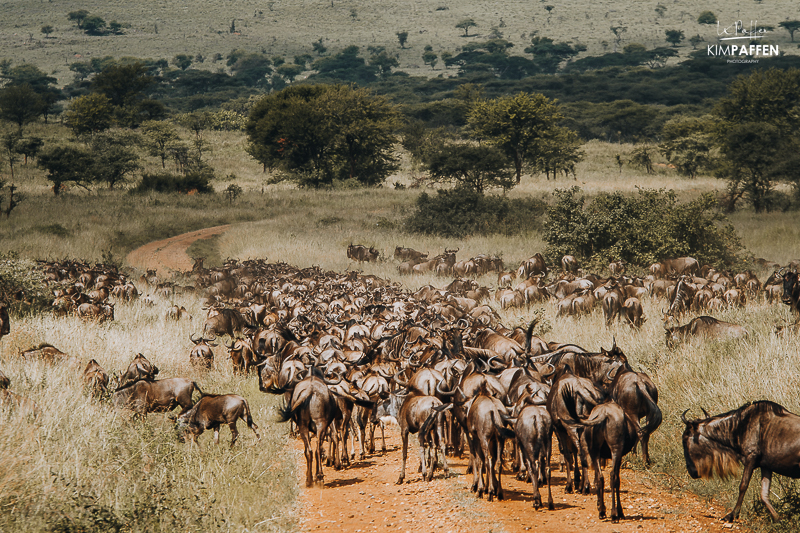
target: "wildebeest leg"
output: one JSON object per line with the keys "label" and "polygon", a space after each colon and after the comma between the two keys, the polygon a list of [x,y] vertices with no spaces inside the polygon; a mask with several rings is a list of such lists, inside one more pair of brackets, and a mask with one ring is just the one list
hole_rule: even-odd
{"label": "wildebeest leg", "polygon": [[[231,431],[232,436],[230,444],[231,449],[233,447],[239,435],[236,422],[237,422],[237,419],[235,419],[230,423],[228,424]],[[219,429],[217,428],[216,434],[218,435]]]}
{"label": "wildebeest leg", "polygon": [[760,496],[762,501],[765,505],[770,513],[774,521],[777,522],[781,519],[769,501],[769,495],[772,475],[772,471],[766,469],[762,467],[761,472],[762,479],[761,480],[761,491]]}
{"label": "wildebeest leg", "polygon": [[[592,459],[596,482],[597,500],[597,508],[599,512],[599,518],[606,518],[606,509],[604,501],[604,477],[600,463],[599,453],[598,456]],[[612,472],[612,520],[616,522],[614,515],[616,510],[614,506],[613,485],[613,470]]]}
{"label": "wildebeest leg", "polygon": [[[438,440],[442,458],[442,462],[444,473],[444,477],[447,478],[449,474],[449,468],[446,457],[446,451],[447,445],[445,435],[446,435],[445,426],[446,422],[444,417],[440,416],[437,422],[437,438]],[[434,459],[434,467],[435,465],[435,457]]]}
{"label": "wildebeest leg", "polygon": [[552,442],[552,433],[547,439],[544,446],[545,452],[542,462],[542,467],[544,470],[548,491],[548,510],[554,510],[554,505],[551,488],[551,472]]}
{"label": "wildebeest leg", "polygon": [[[380,424],[382,440],[382,452],[386,452],[387,450],[386,442],[385,437],[385,427],[383,421],[380,421],[379,424]],[[373,449],[374,447],[374,442],[373,444]]]}
{"label": "wildebeest leg", "polygon": [[[329,424],[327,420],[322,419],[320,420],[315,420],[315,424],[317,429],[317,456],[316,481],[321,482],[324,486],[324,477],[322,467],[322,455],[324,444],[324,438],[329,428]],[[336,433],[335,428],[332,428],[331,435],[332,440],[336,439]],[[335,445],[334,447],[334,455],[335,453]]]}
{"label": "wildebeest leg", "polygon": [[497,439],[497,455],[496,462],[498,467],[497,472],[496,495],[499,500],[503,500],[504,496],[502,486],[503,457],[503,452],[505,445],[505,441],[502,439]]}
{"label": "wildebeest leg", "polygon": [[303,427],[299,428],[301,438],[304,445],[304,452],[307,463],[307,471],[306,486],[309,487],[313,486],[313,468],[315,453],[311,446],[309,430],[307,426],[304,423]]}
{"label": "wildebeest leg", "polygon": [[739,487],[739,495],[735,506],[733,510],[725,516],[722,520],[728,522],[732,522],[739,517],[739,513],[741,508],[744,496],[749,484],[752,474],[754,470],[757,457],[754,454],[745,458],[744,463],[743,475]]}
{"label": "wildebeest leg", "polygon": [[402,463],[400,475],[396,483],[398,484],[402,484],[405,477],[406,462],[407,458],[408,446],[409,431],[405,428],[401,428],[402,450]]}
{"label": "wildebeest leg", "polygon": [[421,431],[419,433],[419,443],[420,465],[420,471],[424,480],[428,480],[427,474],[428,472],[428,458],[429,452],[426,440],[423,435]]}
{"label": "wildebeest leg", "polygon": [[612,450],[611,490],[612,504],[611,518],[613,524],[624,518],[625,519],[620,497],[621,489],[620,474],[620,470],[623,456],[620,449],[616,450]]}
{"label": "wildebeest leg", "polygon": [[529,446],[525,445],[525,452],[523,456],[524,465],[527,471],[527,474],[533,487],[533,508],[538,510],[541,506],[541,497],[539,489],[539,481],[538,464],[536,459],[531,460],[529,456],[533,453]]}

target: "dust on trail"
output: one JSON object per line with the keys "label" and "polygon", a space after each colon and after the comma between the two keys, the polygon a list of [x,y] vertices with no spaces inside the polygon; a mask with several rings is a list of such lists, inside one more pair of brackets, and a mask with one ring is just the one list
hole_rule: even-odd
{"label": "dust on trail", "polygon": [[191,271],[194,261],[187,255],[186,251],[195,241],[212,237],[223,233],[229,229],[231,225],[222,225],[186,233],[162,240],[152,242],[134,250],[127,255],[126,261],[129,265],[141,270],[154,269],[160,277],[168,276],[177,271]]}
{"label": "dust on trail", "polygon": [[[529,531],[548,533],[566,533],[576,531],[591,531],[595,533],[664,532],[707,532],[748,531],[742,525],[722,523],[719,519],[726,511],[722,506],[706,504],[696,496],[674,494],[659,488],[652,480],[656,475],[625,469],[621,472],[621,498],[626,518],[614,525],[609,519],[599,520],[596,508],[596,495],[564,494],[565,474],[559,471],[555,459],[552,477],[555,511],[533,510],[531,485],[518,481],[504,470],[503,481],[505,500],[490,502],[476,498],[470,490],[472,475],[465,475],[467,459],[448,458],[451,471],[447,480],[439,469],[430,483],[423,482],[417,470],[419,458],[415,435],[410,435],[405,484],[396,485],[401,463],[401,442],[397,428],[387,428],[388,452],[381,452],[376,438],[376,453],[338,472],[331,467],[324,468],[325,487],[304,488],[301,497],[299,522],[301,531],[336,531],[348,533],[366,533],[374,531],[394,531],[404,533],[443,532],[473,533],[500,532],[513,533]],[[297,440],[294,445],[297,458],[298,482],[304,487],[306,465],[301,441]],[[605,496],[606,506],[610,511],[610,494],[607,489]],[[611,476],[606,469],[605,477],[607,488]],[[541,496],[546,503],[546,487]]]}
{"label": "dust on trail", "polygon": [[[506,473],[503,477],[505,500],[490,502],[475,498],[470,489],[472,475],[466,476],[466,459],[448,458],[451,470],[450,477],[445,480],[440,469],[430,483],[423,482],[417,470],[419,456],[415,436],[410,436],[406,481],[403,485],[395,485],[401,465],[401,442],[396,425],[387,428],[388,451],[375,453],[338,472],[330,467],[324,468],[325,485],[302,489],[299,522],[301,531],[336,531],[348,533],[367,533],[373,531],[395,531],[403,533],[448,532],[468,533],[536,531],[546,533],[563,533],[588,530],[594,533],[705,532],[748,531],[741,524],[724,524],[718,519],[728,511],[720,504],[709,505],[693,495],[674,494],[661,488],[652,480],[658,475],[623,469],[621,475],[622,503],[626,518],[616,524],[598,518],[595,495],[564,494],[565,474],[559,470],[555,459],[552,477],[555,511],[533,510],[531,486]],[[225,225],[195,231],[147,244],[131,252],[126,259],[131,266],[141,269],[154,269],[161,275],[191,270],[193,261],[185,252],[195,241],[224,233],[231,226]],[[293,447],[297,463],[298,483],[304,487],[306,465],[301,441],[294,440]],[[606,505],[610,510],[610,494],[606,490]],[[606,470],[606,486],[611,478]],[[541,493],[546,502],[546,489]]]}

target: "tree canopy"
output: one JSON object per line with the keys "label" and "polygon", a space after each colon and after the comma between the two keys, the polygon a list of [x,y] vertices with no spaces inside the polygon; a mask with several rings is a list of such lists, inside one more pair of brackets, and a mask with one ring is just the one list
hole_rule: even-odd
{"label": "tree canopy", "polygon": [[368,90],[342,85],[304,85],[285,89],[264,97],[253,107],[246,128],[249,142],[247,152],[267,168],[279,169],[303,186],[333,185],[334,180],[353,180],[363,185],[376,185],[382,183],[389,174],[397,168],[393,147],[397,140],[394,132],[399,123],[399,113],[385,98],[372,95]]}

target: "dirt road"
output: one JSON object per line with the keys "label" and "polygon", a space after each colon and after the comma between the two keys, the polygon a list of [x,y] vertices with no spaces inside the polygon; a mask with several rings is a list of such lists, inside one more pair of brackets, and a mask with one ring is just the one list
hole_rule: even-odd
{"label": "dirt road", "polygon": [[168,276],[177,271],[191,271],[194,261],[186,254],[186,250],[197,240],[209,238],[223,233],[229,229],[231,225],[223,225],[195,231],[183,234],[163,240],[153,242],[136,249],[128,254],[126,261],[129,265],[141,270],[156,269],[159,276]]}
{"label": "dirt road", "polygon": [[[721,523],[718,519],[727,511],[715,505],[710,506],[693,496],[672,494],[658,487],[654,479],[656,475],[624,469],[621,475],[622,501],[626,518],[615,524],[598,518],[595,495],[584,496],[564,493],[565,474],[554,468],[553,479],[554,511],[532,509],[531,486],[507,474],[503,478],[505,500],[490,502],[475,498],[470,490],[472,475],[465,475],[466,459],[452,459],[450,478],[444,479],[440,469],[430,484],[422,481],[417,469],[419,458],[413,435],[410,441],[405,484],[395,485],[401,464],[401,446],[398,430],[391,428],[387,437],[389,451],[370,456],[341,471],[326,467],[324,488],[303,489],[300,524],[301,531],[337,531],[349,533],[366,533],[371,531],[484,533],[489,531],[512,533],[531,531],[546,533],[563,533],[586,530],[596,533],[651,532],[708,532],[741,531],[741,526]],[[303,486],[305,479],[305,463],[301,443],[297,440],[295,447],[297,454],[299,483]],[[606,506],[610,508],[610,494],[606,491]]]}
{"label": "dirt road", "polygon": [[[727,511],[721,505],[709,505],[692,495],[676,495],[662,489],[655,480],[658,474],[641,473],[625,468],[621,474],[622,502],[626,518],[616,524],[597,518],[596,495],[584,496],[564,493],[565,475],[554,467],[553,480],[554,511],[533,510],[530,486],[506,474],[503,479],[505,500],[490,503],[475,497],[469,489],[472,477],[465,475],[466,459],[451,459],[451,476],[445,480],[439,470],[431,483],[425,483],[417,472],[418,454],[413,435],[410,442],[406,484],[396,485],[401,459],[399,432],[394,426],[387,429],[388,450],[355,462],[351,467],[337,472],[332,468],[325,468],[325,486],[303,489],[300,504],[300,531],[335,531],[349,533],[366,533],[372,531],[395,531],[405,533],[441,532],[468,533],[537,531],[544,533],[563,533],[588,530],[594,533],[661,532],[719,532],[747,530],[739,525],[724,524],[718,520]],[[194,241],[223,233],[230,226],[217,226],[151,243],[131,252],[127,258],[129,264],[141,269],[156,269],[161,276],[176,271],[192,270],[192,261],[185,252]],[[298,439],[293,444],[297,462],[298,482],[304,486],[306,466],[301,443]],[[610,507],[610,495],[606,492],[606,505]]]}

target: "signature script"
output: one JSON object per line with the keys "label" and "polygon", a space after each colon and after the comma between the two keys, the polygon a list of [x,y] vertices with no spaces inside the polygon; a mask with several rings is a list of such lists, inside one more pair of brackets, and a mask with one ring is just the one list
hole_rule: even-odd
{"label": "signature script", "polygon": [[721,37],[720,40],[746,39],[763,38],[765,33],[767,33],[766,28],[757,28],[757,21],[750,21],[749,29],[744,26],[743,21],[739,20],[730,25],[725,27],[720,25],[719,20],[717,23],[717,35]]}

